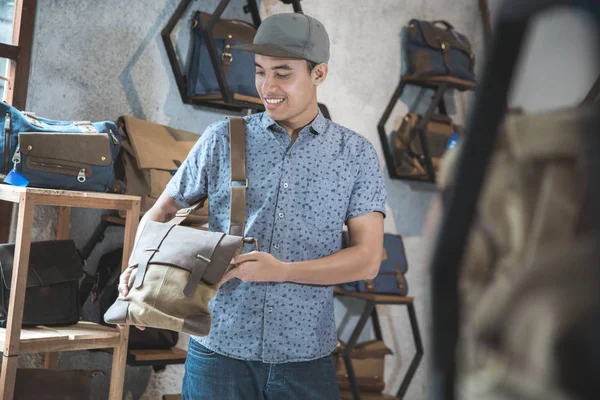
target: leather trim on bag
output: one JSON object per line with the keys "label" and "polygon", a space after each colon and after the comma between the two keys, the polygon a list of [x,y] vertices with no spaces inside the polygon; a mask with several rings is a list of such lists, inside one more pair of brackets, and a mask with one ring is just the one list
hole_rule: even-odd
{"label": "leather trim on bag", "polygon": [[183,294],[188,297],[191,297],[194,293],[198,284],[200,283],[202,276],[206,269],[210,267],[215,250],[219,245],[225,235],[224,233],[219,237],[217,234],[208,236],[208,237],[202,252],[198,255],[210,260],[207,262],[201,259],[197,259],[197,263],[189,276],[187,284],[183,290]]}
{"label": "leather trim on bag", "polygon": [[121,299],[117,299],[113,305],[105,312],[104,316],[104,320],[106,323],[117,324],[123,324],[127,322],[127,316],[128,310],[130,303],[125,301]]}
{"label": "leather trim on bag", "polygon": [[140,261],[138,265],[138,270],[136,278],[134,282],[134,288],[138,288],[142,285],[145,274],[149,263],[152,258],[160,248],[162,243],[165,238],[169,233],[176,225],[165,224],[160,226],[161,229],[157,230],[157,231],[152,239],[145,248],[139,250],[145,251],[143,257]]}
{"label": "leather trim on bag", "polygon": [[211,324],[211,318],[210,314],[203,314],[201,315],[197,315],[186,317],[184,318],[182,331],[191,335],[206,336],[210,332]]}

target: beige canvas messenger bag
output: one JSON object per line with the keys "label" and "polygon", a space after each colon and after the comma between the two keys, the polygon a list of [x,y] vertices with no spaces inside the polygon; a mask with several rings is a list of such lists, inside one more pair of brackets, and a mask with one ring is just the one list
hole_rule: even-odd
{"label": "beige canvas messenger bag", "polygon": [[201,206],[205,199],[189,208],[180,210],[171,221],[165,223],[147,221],[131,255],[130,265],[133,269],[129,282],[129,293],[125,296],[120,295],[104,316],[106,323],[134,325],[166,329],[201,336],[208,335],[211,325],[211,318],[207,303],[216,295],[217,285],[225,274],[233,267],[229,261],[241,252],[245,244],[258,244],[255,238],[243,238],[246,215],[246,193],[247,183],[245,161],[245,125],[241,118],[230,117],[230,132],[231,198],[230,204],[231,221],[229,233],[210,232],[179,225],[191,212]]}

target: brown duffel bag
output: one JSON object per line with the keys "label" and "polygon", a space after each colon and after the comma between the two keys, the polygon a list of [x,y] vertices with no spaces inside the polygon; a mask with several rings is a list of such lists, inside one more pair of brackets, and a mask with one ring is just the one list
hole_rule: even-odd
{"label": "brown duffel bag", "polygon": [[[423,117],[414,113],[408,113],[403,117],[402,121],[392,134],[392,145],[394,154],[395,168],[398,175],[408,177],[427,177],[424,152],[420,137],[417,131]],[[461,127],[453,123],[452,119],[448,116],[440,114],[436,114],[431,117],[425,128],[425,136],[434,169],[437,172],[441,157],[444,155],[449,139],[454,132],[461,134]]]}
{"label": "brown duffel bag", "polygon": [[[175,172],[200,137],[193,133],[129,116],[121,116],[118,120],[118,126],[122,136],[122,148],[120,159],[116,166],[117,176],[126,183],[125,194],[141,196],[140,211],[142,215],[151,208],[163,191]],[[207,206],[197,210],[187,222],[194,220],[195,224],[201,225],[208,222],[208,215]]]}
{"label": "brown duffel bag", "polygon": [[230,117],[231,189],[231,223],[229,234],[201,230],[179,225],[199,204],[179,211],[174,219],[165,223],[150,221],[146,223],[136,244],[129,265],[133,269],[129,282],[129,292],[126,296],[120,295],[104,316],[105,322],[113,324],[124,324],[159,328],[201,336],[208,335],[211,325],[211,320],[208,302],[216,295],[217,285],[225,274],[234,266],[229,263],[233,257],[240,254],[245,244],[258,244],[255,239],[243,237],[246,214],[246,193],[247,183],[245,165],[245,125],[241,118]]}
{"label": "brown duffel bag", "polygon": [[[389,348],[381,340],[371,340],[356,345],[353,349],[350,356],[355,376],[357,386],[360,391],[375,392],[382,392],[385,386],[384,375],[384,356],[393,354]],[[351,388],[347,371],[341,352],[345,345],[338,341],[338,345],[334,351],[334,362],[336,370],[336,375],[340,390],[350,390]]]}

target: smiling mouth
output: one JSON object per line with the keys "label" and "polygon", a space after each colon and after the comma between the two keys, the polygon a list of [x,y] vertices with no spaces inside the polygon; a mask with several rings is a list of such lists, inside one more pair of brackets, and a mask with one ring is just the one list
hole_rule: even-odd
{"label": "smiling mouth", "polygon": [[269,104],[278,104],[284,101],[284,100],[285,99],[265,98],[265,102]]}

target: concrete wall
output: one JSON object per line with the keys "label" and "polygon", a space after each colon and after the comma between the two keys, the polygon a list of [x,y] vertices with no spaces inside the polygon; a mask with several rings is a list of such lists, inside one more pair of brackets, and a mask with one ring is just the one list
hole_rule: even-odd
{"label": "concrete wall", "polygon": [[[211,123],[222,118],[224,114],[181,103],[159,34],[178,3],[174,0],[118,1],[40,0],[38,4],[28,102],[28,108],[40,115],[58,119],[115,120],[119,115],[128,114],[200,133]],[[327,105],[334,120],[361,133],[373,142],[384,165],[376,125],[398,81],[401,57],[399,36],[401,28],[411,17],[427,19],[447,19],[469,36],[480,55],[482,47],[477,2],[472,0],[411,0],[400,2],[393,0],[366,1],[358,0],[302,0],[304,11],[320,19],[329,30],[332,43],[329,78],[319,91],[319,100]],[[430,326],[427,310],[429,277],[424,263],[428,252],[420,238],[424,215],[433,194],[432,186],[389,180],[386,173],[388,196],[386,230],[408,236],[406,243],[409,258],[411,294],[416,298],[418,315],[427,350],[427,336]],[[395,392],[412,356],[412,338],[405,310],[395,307],[380,307],[380,315],[386,341],[398,357],[388,357],[386,370],[387,392]],[[128,368],[126,382],[127,398],[159,399],[162,394],[179,392],[183,370],[182,366],[169,366],[166,371],[156,374],[148,367]],[[533,109],[544,106],[553,99],[571,100],[580,97],[593,78],[589,71],[560,77],[544,85],[546,90],[559,90],[557,96],[528,90],[514,100]],[[110,357],[103,353],[73,352],[61,355],[60,366],[67,368],[100,368],[110,372]],[[554,26],[543,39],[553,42],[554,48],[541,44],[534,53],[535,62],[548,64],[548,57],[560,58],[582,42],[575,40],[555,43],[553,34],[559,29]],[[100,212],[75,210],[72,231],[79,245],[85,243],[99,219]],[[422,98],[424,104],[430,94],[410,88],[393,113],[387,129],[410,108],[421,111],[425,105],[415,105],[415,99]],[[355,322],[360,305],[337,302],[335,307],[343,338],[348,335],[348,327]],[[410,399],[428,399],[427,364],[422,364],[407,394]],[[54,228],[54,210],[41,209],[35,224],[35,238],[50,238]],[[113,228],[90,259],[88,267],[93,272],[100,254],[117,246],[122,238],[119,228]],[[468,94],[448,97],[457,122],[462,122],[469,99]],[[188,12],[177,35],[179,55],[187,53],[189,17]],[[292,9],[274,0],[265,0],[261,6],[263,16]],[[241,12],[242,0],[233,0],[224,17],[249,18]],[[217,0],[194,1],[192,8],[207,11],[214,9]],[[97,378],[95,398],[105,398],[107,378]],[[570,38],[579,33],[579,25],[563,21]],[[535,67],[522,80],[523,86],[539,73]],[[29,357],[23,360],[23,365],[39,365],[39,357]],[[588,63],[585,57],[578,66]],[[350,317],[342,319],[348,309]]]}

